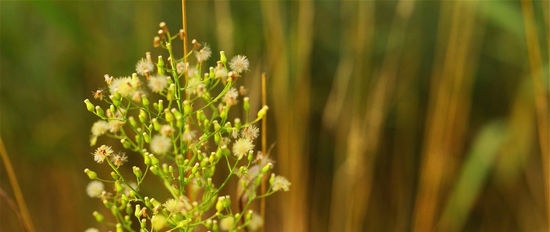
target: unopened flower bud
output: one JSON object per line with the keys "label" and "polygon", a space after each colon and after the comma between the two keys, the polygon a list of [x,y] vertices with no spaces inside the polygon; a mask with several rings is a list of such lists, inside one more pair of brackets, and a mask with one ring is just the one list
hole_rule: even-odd
{"label": "unopened flower bud", "polygon": [[263,108],[259,110],[257,114],[258,119],[259,119],[263,118],[266,114],[268,109],[269,109],[267,105],[265,105],[262,107]]}
{"label": "unopened flower bud", "polygon": [[226,65],[227,59],[224,51],[220,51],[220,61],[225,65]]}
{"label": "unopened flower bud", "polygon": [[162,56],[158,56],[157,68],[159,76],[160,75],[164,75],[165,71],[164,73],[164,62]]}
{"label": "unopened flower bud", "polygon": [[92,213],[96,221],[101,223],[102,221],[103,223],[104,217],[101,213],[100,213],[96,211],[95,211]]}
{"label": "unopened flower bud", "polygon": [[135,166],[132,167],[133,172],[137,179],[140,179],[142,176],[143,175],[141,169],[139,167]]}
{"label": "unopened flower bud", "polygon": [[87,168],[83,171],[86,173],[90,180],[98,179],[97,178],[97,173]]}
{"label": "unopened flower bud", "polygon": [[95,108],[96,114],[100,117],[104,118],[105,116],[103,109],[99,106],[96,106]]}
{"label": "unopened flower bud", "polygon": [[94,106],[90,101],[89,99],[85,99],[84,102],[88,111],[93,112],[94,112],[95,107]]}

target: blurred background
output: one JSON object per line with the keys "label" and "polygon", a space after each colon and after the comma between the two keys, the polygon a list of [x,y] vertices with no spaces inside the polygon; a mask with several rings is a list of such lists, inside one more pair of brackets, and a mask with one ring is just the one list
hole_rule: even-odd
{"label": "blurred background", "polygon": [[[550,151],[548,104],[549,100],[550,7],[548,1],[420,1],[406,0],[384,1],[252,1],[246,0],[200,1],[187,1],[188,36],[209,43],[213,51],[225,50],[228,56],[243,54],[249,57],[252,69],[243,79],[253,99],[259,100],[261,72],[268,76],[269,131],[268,142],[276,144],[272,154],[277,172],[292,181],[291,192],[277,194],[267,201],[266,231],[548,231],[548,194]],[[87,167],[99,169],[89,154],[88,136],[95,117],[87,111],[82,101],[92,96],[91,91],[103,86],[103,74],[128,75],[147,50],[158,56],[162,51],[151,46],[161,20],[174,32],[181,28],[181,1],[12,1],[0,0],[0,133],[12,161],[35,228],[39,231],[81,231],[96,224],[90,212],[104,206],[84,193],[88,179],[82,171]],[[24,231],[6,199],[14,197],[3,161],[0,167],[0,187],[5,197],[0,198],[0,231]]]}

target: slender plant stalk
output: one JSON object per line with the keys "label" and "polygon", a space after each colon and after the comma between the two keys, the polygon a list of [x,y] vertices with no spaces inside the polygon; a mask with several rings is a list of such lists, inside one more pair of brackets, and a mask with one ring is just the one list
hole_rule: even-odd
{"label": "slender plant stalk", "polygon": [[530,75],[532,79],[534,95],[536,117],[537,121],[539,142],[542,159],[543,176],[544,182],[546,202],[547,218],[547,230],[550,230],[550,167],[548,162],[550,162],[550,151],[548,113],[548,102],[545,96],[544,83],[542,75],[544,71],[542,68],[542,61],[538,35],[534,18],[534,10],[531,0],[521,0],[521,5],[525,27],[524,25],[526,39],[526,43],[530,67]]}
{"label": "slender plant stalk", "polygon": [[2,139],[0,136],[0,155],[4,164],[10,183],[11,187],[12,187],[22,220],[24,226],[26,231],[31,232],[35,231],[29,214],[27,205],[26,204],[20,187],[17,180],[13,167],[11,163],[4,144]]}
{"label": "slender plant stalk", "polygon": [[[261,141],[262,149],[262,153],[264,156],[268,156],[267,149],[267,115],[263,117],[262,122]],[[262,106],[267,105],[266,80],[266,74],[262,72],[261,86],[262,102]],[[260,214],[263,219],[265,219],[265,198],[262,198],[260,202]],[[265,194],[266,190],[266,183],[267,177],[262,178],[261,189],[261,195]],[[261,228],[261,232],[265,231],[265,226]]]}
{"label": "slender plant stalk", "polygon": [[[188,50],[187,45],[187,38],[188,38],[187,34],[186,13],[185,0],[182,0],[181,2],[182,8],[181,6],[182,12],[182,21],[183,35],[183,54],[184,62],[187,62],[187,54]],[[186,189],[187,195],[187,197],[191,200],[193,200],[192,190],[192,186],[188,185]],[[192,156],[191,152],[188,152],[187,157],[188,160],[190,160]],[[187,83],[188,74],[184,74],[183,76],[184,76],[185,83]],[[187,93],[185,93],[185,94],[185,99],[189,98]]]}
{"label": "slender plant stalk", "polygon": [[[187,28],[186,17],[186,13],[185,0],[182,0],[181,2],[182,8],[181,6],[182,12],[182,25],[184,34],[183,39],[183,53],[184,61],[187,62],[187,56],[186,56],[188,51],[187,44]],[[185,78],[187,78],[187,75],[185,75]]]}

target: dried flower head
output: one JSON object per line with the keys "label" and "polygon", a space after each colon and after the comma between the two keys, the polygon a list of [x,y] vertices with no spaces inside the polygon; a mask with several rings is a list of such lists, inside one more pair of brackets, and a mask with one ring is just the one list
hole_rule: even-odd
{"label": "dried flower head", "polygon": [[238,94],[237,90],[235,88],[231,88],[224,96],[224,102],[225,102],[227,106],[232,106],[237,104],[237,100]]}
{"label": "dried flower head", "polygon": [[117,153],[111,157],[111,161],[116,167],[120,167],[121,166],[125,163],[127,162],[128,158],[125,153]]}
{"label": "dried flower head", "polygon": [[97,163],[101,163],[105,161],[104,160],[113,154],[113,151],[111,147],[106,145],[101,145],[101,146],[96,149],[96,151],[92,154],[94,157],[94,159]]}
{"label": "dried flower head", "polygon": [[138,61],[136,65],[136,72],[141,75],[146,75],[153,72],[154,70],[154,64],[150,61],[146,59],[142,59]]}
{"label": "dried flower head", "polygon": [[244,127],[241,132],[241,136],[247,138],[251,140],[253,140],[257,138],[259,134],[259,129],[254,125],[249,125],[245,127]]}
{"label": "dried flower head", "polygon": [[249,66],[249,62],[246,56],[242,55],[238,55],[234,57],[233,57],[230,62],[229,65],[232,70],[239,74],[243,72],[248,70]]}
{"label": "dried flower head", "polygon": [[198,62],[203,62],[209,59],[212,53],[210,47],[206,44],[205,44],[202,49],[198,50],[200,51],[195,51],[195,55]]}

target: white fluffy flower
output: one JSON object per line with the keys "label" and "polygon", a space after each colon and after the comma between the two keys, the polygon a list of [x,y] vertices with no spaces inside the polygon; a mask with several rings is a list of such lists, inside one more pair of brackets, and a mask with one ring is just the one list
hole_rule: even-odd
{"label": "white fluffy flower", "polygon": [[141,75],[146,75],[147,73],[151,73],[154,69],[154,64],[151,62],[145,59],[140,59],[136,65],[136,72]]}
{"label": "white fluffy flower", "polygon": [[254,145],[251,140],[250,140],[246,138],[239,138],[233,145],[233,155],[234,155],[240,159],[250,151],[254,149]]}
{"label": "white fluffy flower", "polygon": [[155,93],[160,93],[164,91],[164,90],[168,85],[168,79],[169,77],[162,75],[156,75],[149,78],[148,87]]}
{"label": "white fluffy flower", "polygon": [[111,128],[110,124],[106,121],[102,120],[99,120],[94,123],[91,128],[91,132],[93,136],[99,136],[104,134],[111,129]]}
{"label": "white fluffy flower", "polygon": [[104,184],[100,181],[96,180],[92,180],[94,181],[89,182],[87,186],[86,191],[89,197],[96,198],[100,197],[104,190]]}
{"label": "white fluffy flower", "polygon": [[274,174],[271,175],[273,175],[271,179],[270,183],[272,187],[273,191],[281,191],[279,190],[285,191],[289,191],[289,188],[291,184],[285,177],[281,176],[274,176]]}
{"label": "white fluffy flower", "polygon": [[234,71],[238,73],[240,73],[248,70],[249,64],[249,62],[246,56],[242,55],[238,55],[234,57],[233,57],[229,64],[230,68]]}
{"label": "white fluffy flower", "polygon": [[170,138],[162,135],[155,135],[152,139],[150,145],[151,151],[156,154],[163,154],[169,151],[171,147],[171,142]]}

